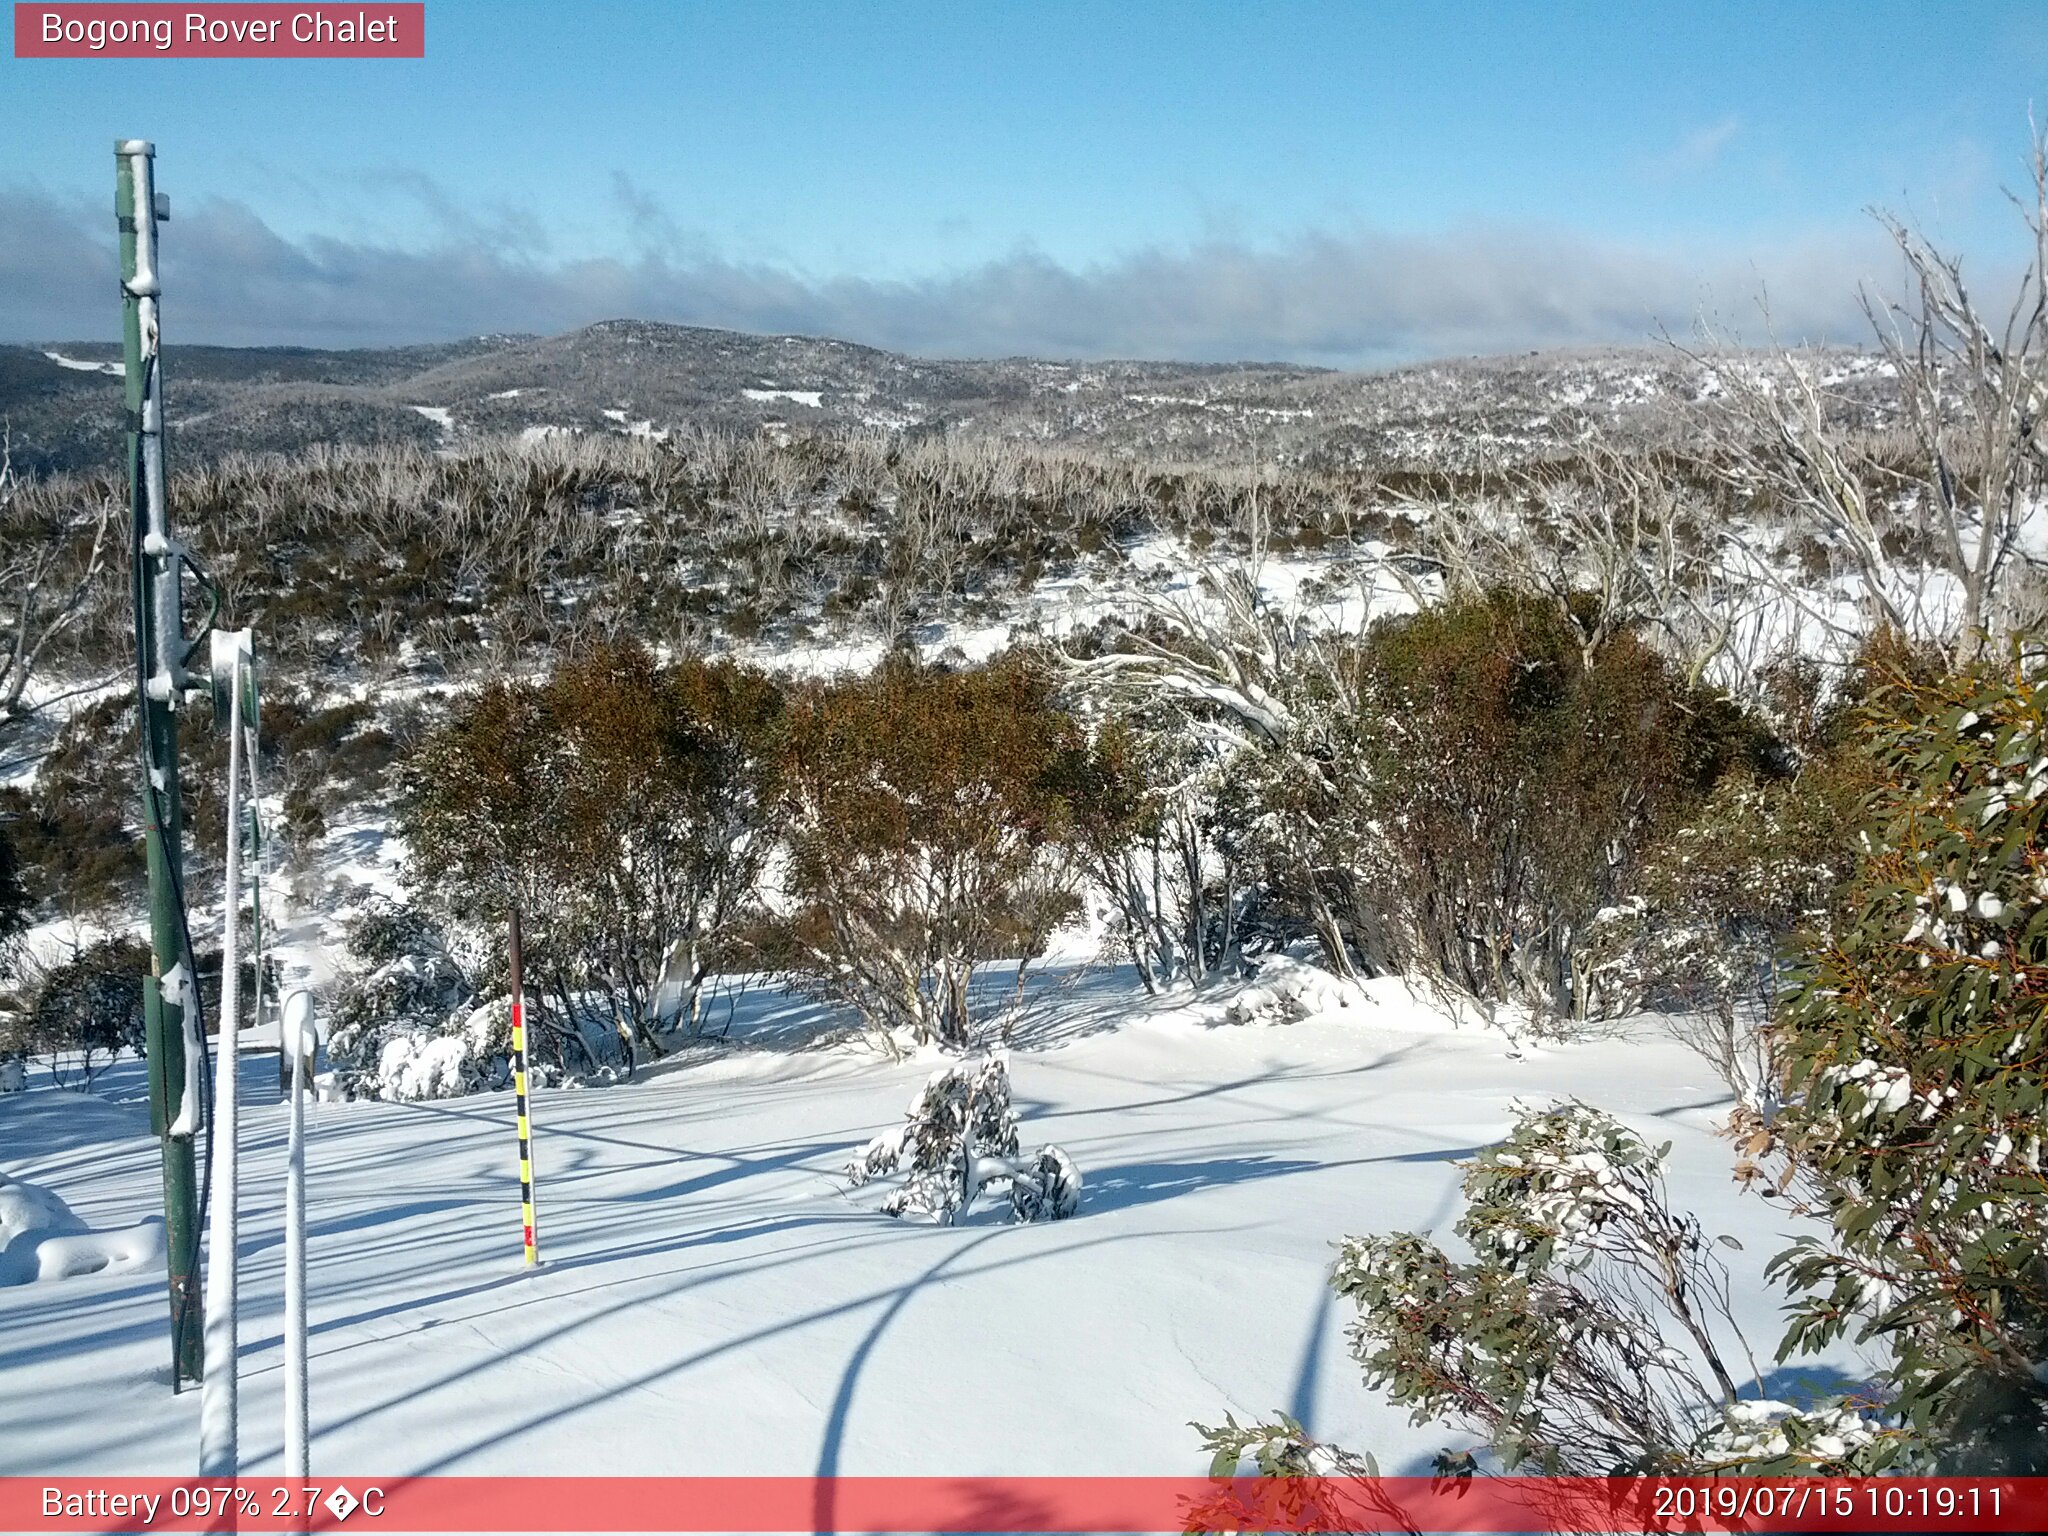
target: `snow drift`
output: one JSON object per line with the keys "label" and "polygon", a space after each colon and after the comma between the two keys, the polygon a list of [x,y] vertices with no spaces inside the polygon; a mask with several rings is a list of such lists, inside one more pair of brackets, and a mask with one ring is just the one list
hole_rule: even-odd
{"label": "snow drift", "polygon": [[164,1229],[161,1220],[147,1219],[132,1227],[94,1233],[54,1193],[0,1174],[0,1286],[69,1279],[90,1274],[136,1272],[164,1263]]}

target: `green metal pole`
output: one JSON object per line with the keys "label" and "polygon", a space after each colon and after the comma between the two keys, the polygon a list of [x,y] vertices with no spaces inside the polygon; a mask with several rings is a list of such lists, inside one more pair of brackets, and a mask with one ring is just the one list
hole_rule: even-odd
{"label": "green metal pole", "polygon": [[153,146],[145,140],[117,143],[117,214],[121,255],[134,603],[138,653],[137,681],[142,753],[142,793],[153,965],[143,993],[152,1127],[161,1140],[169,1280],[173,1390],[202,1377],[203,1343],[194,1144],[199,1125],[197,1075],[190,1070],[198,1042],[197,981],[189,964],[182,896],[177,706],[183,671],[180,558],[170,539],[162,450]]}

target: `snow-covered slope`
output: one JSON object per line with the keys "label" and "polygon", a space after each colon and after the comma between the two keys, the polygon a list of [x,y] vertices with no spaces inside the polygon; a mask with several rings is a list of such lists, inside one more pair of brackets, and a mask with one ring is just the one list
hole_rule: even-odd
{"label": "snow-covered slope", "polygon": [[[1367,1392],[1343,1350],[1344,1308],[1324,1284],[1340,1236],[1381,1229],[1450,1229],[1458,1160],[1506,1131],[1514,1103],[1577,1093],[1673,1146],[1673,1199],[1745,1244],[1732,1253],[1740,1314],[1766,1358],[1777,1307],[1758,1277],[1784,1222],[1731,1183],[1729,1148],[1710,1133],[1725,1098],[1706,1065],[1654,1031],[1508,1057],[1500,1036],[1448,1022],[1395,987],[1292,1025],[1229,1024],[1231,998],[1147,1004],[1121,969],[1056,973],[1011,1067],[1026,1139],[1063,1145],[1087,1180],[1079,1216],[1049,1225],[1009,1226],[998,1203],[947,1229],[889,1221],[838,1176],[850,1152],[898,1117],[931,1061],[888,1062],[854,1048],[747,1050],[662,1065],[631,1085],[536,1095],[540,1271],[522,1273],[511,1095],[439,1103],[322,1105],[313,1118],[309,1188],[315,1473],[1181,1473],[1201,1470],[1192,1420],[1287,1409],[1318,1433],[1376,1453],[1387,1471],[1416,1470],[1444,1441]],[[195,1453],[197,1398],[167,1392],[162,1276],[126,1274],[0,1292],[0,1474],[184,1472]],[[56,1193],[93,1226],[137,1222],[156,1207],[156,1160],[132,1067],[90,1101],[39,1086],[0,1101],[0,1166]],[[270,1058],[245,1062],[243,1458],[252,1474],[275,1468],[279,1449],[282,1121]],[[782,1042],[818,1021],[789,999],[753,994],[739,1032]]]}

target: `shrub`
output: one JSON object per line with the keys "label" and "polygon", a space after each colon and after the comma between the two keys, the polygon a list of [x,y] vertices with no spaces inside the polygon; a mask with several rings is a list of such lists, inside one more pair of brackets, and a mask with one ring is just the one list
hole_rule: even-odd
{"label": "shrub", "polygon": [[[510,996],[479,994],[473,968],[452,952],[444,936],[419,910],[376,898],[350,921],[347,939],[350,962],[334,998],[327,1050],[340,1085],[350,1096],[402,1100],[448,1098],[511,1085]],[[533,1085],[612,1081],[620,1054],[608,1022],[583,1007],[570,1017],[567,1030],[535,1029],[529,1009],[529,1050]]]}
{"label": "shrub", "polygon": [[1575,1102],[1524,1116],[1507,1139],[1465,1166],[1467,1208],[1456,1227],[1478,1258],[1458,1264],[1424,1236],[1347,1239],[1331,1284],[1359,1307],[1349,1338],[1370,1385],[1382,1387],[1421,1424],[1450,1415],[1478,1429],[1505,1466],[1555,1475],[1674,1471],[1715,1406],[1735,1401],[1743,1344],[1728,1313],[1725,1274],[1696,1218],[1670,1210],[1661,1174],[1664,1154],[1612,1119]]}
{"label": "shrub", "polygon": [[[19,963],[19,935],[27,928],[32,910],[32,900],[20,878],[18,858],[5,822],[0,822],[0,982],[12,977]],[[21,1029],[18,1020],[19,1001],[0,990],[0,1092],[21,1091],[25,1086],[25,1052],[19,1039]]]}
{"label": "shrub", "polygon": [[1076,907],[1076,876],[1066,847],[1071,815],[1061,788],[1085,747],[1077,727],[1053,707],[1047,682],[1015,658],[973,672],[943,673],[894,656],[869,677],[811,688],[793,702],[787,789],[791,939],[805,983],[821,996],[854,1007],[866,1025],[885,1036],[899,1028],[918,1041],[967,1046],[975,1033],[972,979],[978,965],[997,956],[1029,960]]}
{"label": "shrub", "polygon": [[1060,1148],[1049,1145],[1027,1156],[1020,1154],[1019,1129],[1006,1066],[1001,1057],[990,1057],[979,1064],[951,1066],[931,1075],[910,1104],[903,1124],[872,1139],[846,1168],[853,1187],[901,1172],[904,1181],[886,1197],[880,1209],[891,1216],[914,1214],[946,1226],[969,1211],[985,1188],[1007,1183],[1013,1220],[1064,1219],[1077,1211],[1081,1188],[1080,1174]]}
{"label": "shrub", "polygon": [[1799,1243],[1773,1263],[1800,1294],[1781,1353],[1816,1347],[1846,1332],[1890,1346],[1899,1412],[1928,1431],[1944,1470],[2048,1472],[2048,1392],[2038,1363],[2048,1356],[2048,1184],[2040,1165],[2048,1048],[2048,673],[2016,664],[1936,681],[1905,678],[1875,695],[1865,715],[1868,741],[1884,780],[1868,805],[1844,922],[1799,971],[1774,1035],[1787,1069],[1788,1106],[1776,1128],[1803,1205],[1828,1217],[1831,1236]]}
{"label": "shrub", "polygon": [[[99,941],[42,975],[13,1022],[12,1053],[45,1057],[53,1082],[89,1087],[94,1078],[125,1051],[140,1054],[143,1048],[143,980],[152,971],[149,950],[135,939],[116,938]],[[0,1054],[8,1054],[7,1042],[0,1042]]]}
{"label": "shrub", "polygon": [[1577,628],[1555,606],[1505,591],[1381,622],[1335,669],[1312,709],[1322,720],[1312,773],[1282,762],[1267,777],[1275,813],[1264,840],[1292,837],[1282,877],[1325,898],[1348,946],[1372,965],[1422,974],[1485,1002],[1520,1002],[1542,1013],[1584,1018],[1619,1011],[1640,1000],[1625,978],[1595,969],[1594,919],[1631,893],[1644,847],[1683,817],[1727,768],[1755,754],[1760,734],[1732,705],[1687,686],[1655,652],[1627,632],[1609,637],[1587,660]]}
{"label": "shrub", "polygon": [[21,877],[21,865],[12,836],[4,822],[0,822],[0,978],[9,974],[18,936],[28,927],[32,912],[31,897]]}
{"label": "shrub", "polygon": [[144,881],[144,867],[136,818],[139,810],[133,702],[118,697],[97,702],[73,715],[59,730],[31,786],[0,791],[0,809],[11,822],[23,885],[38,908],[84,918],[139,903]]}
{"label": "shrub", "polygon": [[[396,1089],[421,1086],[415,1074],[401,1084],[403,1060],[427,1042],[459,1030],[475,1006],[475,989],[428,920],[415,909],[377,898],[349,922],[344,939],[351,962],[338,987],[332,1005],[327,1046],[328,1058],[341,1087],[353,1097],[446,1096],[451,1074],[437,1070],[428,1094],[398,1093]],[[475,1062],[478,1078],[489,1076],[487,1064]]]}
{"label": "shrub", "polygon": [[[1505,1471],[1574,1477],[1727,1473],[1868,1472],[1884,1468],[1909,1439],[1896,1424],[1839,1398],[1805,1407],[1741,1395],[1759,1374],[1730,1312],[1726,1273],[1711,1237],[1695,1217],[1670,1207],[1662,1170],[1668,1147],[1652,1147],[1620,1122],[1583,1104],[1569,1102],[1524,1114],[1507,1139],[1464,1166],[1465,1210],[1455,1228],[1475,1257],[1460,1263],[1425,1236],[1407,1233],[1346,1240],[1330,1283],[1359,1310],[1348,1336],[1368,1384],[1382,1389],[1419,1424],[1448,1421],[1472,1433]],[[1356,1465],[1343,1451],[1306,1442],[1297,1424],[1203,1429],[1213,1453],[1234,1461],[1269,1439],[1287,1452],[1267,1472]],[[1478,1466],[1472,1451],[1445,1449],[1436,1460],[1439,1472],[1470,1472]]]}
{"label": "shrub", "polygon": [[[427,907],[453,925],[490,925],[492,950],[515,901],[525,921],[527,980],[542,1025],[573,1052],[585,1053],[580,1020],[587,999],[609,1015],[628,1056],[634,1039],[659,1049],[657,1022],[695,1026],[703,982],[713,966],[726,962],[756,897],[780,771],[781,694],[769,678],[731,665],[688,660],[663,669],[638,645],[599,647],[536,686],[495,685],[474,696],[444,728],[427,736],[410,760],[413,785],[402,820],[414,854],[413,878]],[[658,1022],[656,990],[667,955],[679,990]]]}
{"label": "shrub", "polygon": [[1604,914],[1618,969],[1655,1002],[1676,1009],[1671,1026],[1677,1037],[1706,1057],[1737,1097],[1739,1112],[1761,1126],[1776,1114],[1783,1075],[1770,1031],[1799,942],[1823,942],[1833,922],[1842,886],[1854,862],[1852,838],[1860,783],[1858,763],[1845,754],[1810,761],[1797,775],[1782,778],[1734,772],[1717,785],[1687,823],[1645,851],[1634,902]]}

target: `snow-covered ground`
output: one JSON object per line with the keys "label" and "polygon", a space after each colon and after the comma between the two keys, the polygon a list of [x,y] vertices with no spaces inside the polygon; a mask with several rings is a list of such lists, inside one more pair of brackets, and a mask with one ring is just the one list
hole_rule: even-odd
{"label": "snow-covered ground", "polygon": [[[839,1176],[850,1153],[898,1116],[935,1061],[888,1061],[855,1044],[802,1047],[820,1021],[810,1007],[766,991],[741,1000],[733,1050],[662,1063],[631,1084],[535,1096],[541,1270],[521,1271],[512,1099],[506,1092],[442,1102],[322,1104],[313,1116],[308,1187],[315,1472],[1131,1474],[1201,1471],[1193,1420],[1290,1410],[1318,1434],[1376,1453],[1387,1471],[1417,1470],[1452,1434],[1419,1428],[1362,1386],[1343,1348],[1346,1309],[1324,1281],[1344,1233],[1451,1227],[1459,1160],[1505,1132],[1515,1104],[1574,1094],[1615,1112],[1671,1150],[1673,1198],[1745,1244],[1729,1254],[1744,1322],[1762,1358],[1777,1341],[1777,1302],[1758,1277],[1791,1222],[1730,1180],[1730,1148],[1711,1133],[1727,1099],[1706,1066],[1645,1023],[1630,1032],[1510,1057],[1501,1036],[1448,1021],[1394,985],[1296,1023],[1233,1023],[1232,996],[1147,1002],[1122,968],[1051,969],[1010,1060],[1026,1143],[1064,1146],[1086,1181],[1079,1216],[1062,1223],[1010,1226],[999,1202],[949,1229],[891,1221]],[[163,1277],[107,1273],[0,1289],[0,1474],[184,1473],[196,1455],[197,1396],[168,1393]],[[0,1097],[0,1169],[53,1194],[95,1231],[131,1227],[158,1210],[158,1163],[134,1063],[107,1074],[94,1098],[48,1088]],[[245,1467],[259,1476],[280,1457],[282,1117],[273,1056],[244,1058],[242,1410]]]}

